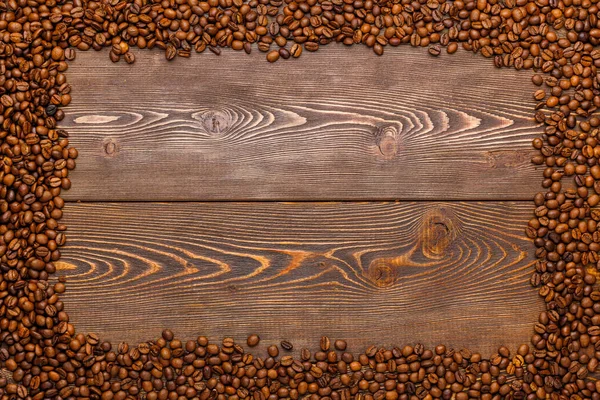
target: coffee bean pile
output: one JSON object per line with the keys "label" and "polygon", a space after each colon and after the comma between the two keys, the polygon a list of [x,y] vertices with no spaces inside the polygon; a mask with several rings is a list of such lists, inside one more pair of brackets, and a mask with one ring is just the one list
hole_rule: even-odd
{"label": "coffee bean pile", "polygon": [[[600,359],[600,254],[600,117],[596,112],[600,104],[600,48],[600,8],[594,0],[163,0],[1,0],[0,9],[0,364],[6,373],[0,377],[0,400],[18,399],[169,400],[307,399],[312,400],[517,399],[600,399],[600,382],[594,379]],[[546,303],[533,330],[531,341],[512,352],[504,346],[488,357],[466,350],[440,346],[427,350],[421,343],[388,349],[374,346],[357,355],[347,351],[346,342],[323,337],[316,352],[295,348],[290,340],[268,347],[265,357],[254,356],[229,337],[216,344],[202,336],[184,343],[166,329],[160,338],[132,346],[122,343],[115,347],[93,334],[76,333],[59,295],[65,291],[64,280],[50,280],[65,241],[61,191],[70,188],[69,171],[75,168],[76,150],[69,146],[68,133],[58,127],[71,98],[65,73],[77,50],[109,48],[109,60],[135,62],[132,48],[161,48],[168,60],[206,51],[219,55],[225,49],[264,52],[269,63],[299,57],[304,51],[312,52],[332,42],[365,45],[381,56],[386,48],[404,44],[427,48],[432,56],[456,52],[459,47],[492,59],[496,66],[534,70],[535,120],[544,126],[543,134],[534,140],[534,164],[543,166],[543,191],[535,196],[535,212],[525,232],[535,244],[537,261],[530,282]],[[245,343],[254,348],[261,339],[252,334]]]}

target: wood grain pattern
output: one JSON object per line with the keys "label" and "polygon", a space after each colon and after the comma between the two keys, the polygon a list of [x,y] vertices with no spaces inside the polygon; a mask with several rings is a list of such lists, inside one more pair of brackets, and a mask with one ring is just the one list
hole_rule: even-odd
{"label": "wood grain pattern", "polygon": [[532,246],[522,231],[531,213],[530,202],[398,203],[101,203],[67,204],[64,219],[69,228],[69,241],[58,264],[58,274],[67,277],[66,308],[79,331],[95,332],[112,341],[126,340],[135,342],[156,337],[165,326],[187,339],[203,333],[215,339],[228,334],[243,341],[248,333],[259,332],[265,344],[288,338],[298,347],[316,345],[321,334],[347,338],[354,352],[371,343],[384,345],[420,342],[430,345],[441,342],[458,347],[467,346],[490,355],[501,343],[513,347],[528,340],[543,304],[528,282],[534,259]]}
{"label": "wood grain pattern", "polygon": [[220,58],[208,53],[168,63],[160,51],[138,51],[136,65],[110,64],[106,52],[79,53],[68,72],[73,89],[73,102],[62,125],[71,132],[72,144],[81,151],[77,169],[73,174],[74,188],[64,195],[67,200],[109,201],[290,200],[320,200],[437,199],[527,200],[540,188],[540,174],[530,163],[532,138],[540,133],[532,121],[531,72],[495,69],[491,61],[468,53],[431,58],[425,49],[393,49],[380,58],[364,47],[347,48],[333,45],[315,54],[307,54],[298,60],[268,64],[262,54],[245,55],[226,50]]}

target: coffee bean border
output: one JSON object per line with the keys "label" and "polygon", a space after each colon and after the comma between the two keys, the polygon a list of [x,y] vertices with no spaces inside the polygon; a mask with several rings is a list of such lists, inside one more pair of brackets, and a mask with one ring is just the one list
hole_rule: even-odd
{"label": "coffee bean border", "polygon": [[[4,0],[0,2],[0,142],[2,160],[0,176],[0,361],[7,375],[0,378],[0,399],[204,400],[247,399],[373,400],[454,399],[600,399],[600,382],[593,378],[600,360],[600,291],[597,286],[600,244],[600,209],[600,155],[598,107],[600,103],[600,49],[600,8],[591,0],[177,0]],[[454,349],[441,345],[429,350],[418,344],[387,349],[372,345],[357,356],[346,349],[346,341],[322,338],[317,353],[302,348],[299,358],[279,353],[292,351],[294,344],[285,341],[269,347],[266,356],[255,356],[228,337],[217,344],[202,336],[183,343],[168,329],[157,339],[135,345],[119,344],[116,348],[92,334],[77,333],[59,297],[66,290],[64,281],[49,281],[65,241],[66,226],[60,222],[64,204],[60,192],[70,188],[69,171],[74,170],[77,151],[69,146],[68,133],[58,126],[71,99],[65,71],[78,50],[110,48],[109,59],[135,62],[131,47],[161,49],[168,60],[207,50],[219,56],[223,47],[250,53],[258,49],[271,62],[298,57],[333,42],[349,45],[363,44],[381,56],[386,49],[404,44],[427,48],[431,56],[456,52],[459,46],[492,60],[496,66],[535,70],[534,117],[545,129],[532,145],[539,151],[532,163],[544,166],[542,191],[534,196],[535,211],[525,231],[536,247],[537,260],[530,282],[546,302],[529,342],[512,352],[504,346],[487,358],[466,349]],[[562,188],[563,177],[572,177],[575,188]],[[248,337],[247,347],[258,345],[258,335]]]}

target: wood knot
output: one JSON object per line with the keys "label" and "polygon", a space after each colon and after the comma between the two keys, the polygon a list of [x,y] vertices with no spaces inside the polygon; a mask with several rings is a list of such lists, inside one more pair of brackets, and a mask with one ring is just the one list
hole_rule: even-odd
{"label": "wood knot", "polygon": [[384,158],[391,158],[395,156],[398,152],[398,147],[399,131],[396,127],[391,125],[387,125],[378,129],[375,135],[375,140],[379,150],[380,154],[384,156]]}
{"label": "wood knot", "polygon": [[224,112],[216,110],[212,110],[206,112],[201,115],[200,120],[202,125],[206,132],[212,135],[222,135],[228,132],[230,127],[230,117]]}
{"label": "wood knot", "polygon": [[423,218],[423,222],[420,233],[421,250],[424,256],[431,259],[439,259],[443,257],[448,248],[456,238],[458,234],[458,226],[455,215],[448,209],[443,207],[437,208],[426,213]]}
{"label": "wood knot", "polygon": [[110,138],[104,141],[103,146],[104,153],[108,156],[113,156],[117,154],[118,152],[118,147],[117,143],[114,139]]}
{"label": "wood knot", "polygon": [[228,284],[226,288],[230,293],[234,293],[238,292],[238,287],[234,284]]}
{"label": "wood knot", "polygon": [[367,271],[366,276],[372,283],[378,287],[387,287],[391,286],[396,282],[397,278],[397,267],[391,264],[384,259],[379,259],[381,260],[376,260],[372,263],[370,265]]}

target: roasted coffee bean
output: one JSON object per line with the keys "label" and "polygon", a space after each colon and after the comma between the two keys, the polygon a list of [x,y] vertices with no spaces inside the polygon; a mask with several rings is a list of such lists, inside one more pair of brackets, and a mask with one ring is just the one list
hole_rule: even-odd
{"label": "roasted coffee bean", "polygon": [[53,104],[49,104],[46,108],[45,113],[46,111],[46,115],[50,116],[54,116],[58,109],[58,107],[57,106]]}
{"label": "roasted coffee bean", "polygon": [[131,64],[135,62],[135,58],[133,54],[130,52],[128,52],[124,54],[124,58],[126,62],[126,63]]}
{"label": "roasted coffee bean", "polygon": [[168,60],[172,60],[176,57],[177,53],[177,49],[172,44],[168,44],[166,47],[165,54],[166,59]]}
{"label": "roasted coffee bean", "polygon": [[270,357],[277,357],[279,354],[279,350],[277,346],[276,345],[272,345],[267,348],[267,351]]}
{"label": "roasted coffee bean", "polygon": [[284,59],[289,59],[291,56],[290,52],[286,49],[285,48],[281,48],[280,50],[279,48],[279,55]]}
{"label": "roasted coffee bean", "polygon": [[250,347],[254,347],[258,345],[260,341],[259,335],[253,334],[247,337],[247,345]]}
{"label": "roasted coffee bean", "polygon": [[433,56],[439,56],[441,53],[441,49],[439,45],[433,45],[435,46],[430,46],[428,50],[429,54],[430,54]]}
{"label": "roasted coffee bean", "polygon": [[326,336],[322,336],[320,342],[320,347],[322,351],[328,351],[330,347],[330,339]]}
{"label": "roasted coffee bean", "polygon": [[275,50],[273,50],[269,52],[266,57],[268,62],[272,63],[276,62],[279,58],[280,56],[279,51]]}
{"label": "roasted coffee bean", "polygon": [[335,349],[341,351],[345,351],[347,346],[347,345],[346,341],[342,340],[335,340],[334,345]]}
{"label": "roasted coffee bean", "polygon": [[64,55],[65,59],[69,61],[73,61],[74,60],[76,55],[75,50],[71,48],[68,48],[64,50]]}
{"label": "roasted coffee bean", "polygon": [[296,43],[294,44],[293,44],[290,50],[290,55],[291,53],[292,57],[297,58],[302,54],[302,46]]}

